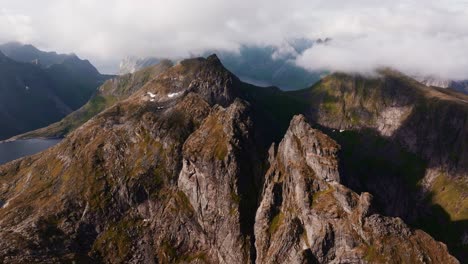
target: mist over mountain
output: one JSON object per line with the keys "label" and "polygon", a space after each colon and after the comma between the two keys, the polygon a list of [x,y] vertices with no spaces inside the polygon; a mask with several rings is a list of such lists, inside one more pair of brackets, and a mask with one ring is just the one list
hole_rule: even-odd
{"label": "mist over mountain", "polygon": [[47,68],[55,64],[62,64],[65,60],[77,56],[73,54],[59,54],[55,52],[45,52],[38,49],[32,45],[28,44],[22,44],[18,42],[8,42],[0,45],[0,50],[7,56],[16,61],[20,62],[31,63],[39,65],[44,68]]}
{"label": "mist over mountain", "polygon": [[416,77],[416,79],[425,85],[443,88],[449,88],[463,93],[468,94],[468,80],[456,81],[452,80],[433,77]]}
{"label": "mist over mountain", "polygon": [[296,39],[283,43],[281,47],[267,46],[248,46],[244,45],[240,47],[239,51],[234,52],[224,51],[215,51],[224,65],[228,69],[245,81],[261,86],[275,86],[285,90],[295,90],[304,88],[313,84],[326,74],[325,71],[318,71],[312,72],[300,67],[295,64],[295,59],[308,49],[314,45],[315,41],[304,39]]}
{"label": "mist over mountain", "polygon": [[0,13],[0,71],[0,154],[5,163],[0,166],[0,264],[38,263],[222,264],[345,264],[468,264],[468,2],[463,0],[355,0],[300,0],[278,1],[256,0],[221,1],[213,0],[79,0],[1,0]]}
{"label": "mist over mountain", "polygon": [[139,70],[144,68],[158,64],[161,60],[161,59],[156,58],[152,57],[138,58],[133,56],[129,56],[122,60],[119,65],[119,70],[118,75],[122,75],[130,73],[134,73]]}
{"label": "mist over mountain", "polygon": [[[235,52],[222,50],[206,52],[202,55],[207,56],[212,53],[217,53],[220,59],[227,69],[231,71],[244,81],[264,87],[269,86],[275,86],[285,90],[295,90],[304,88],[313,84],[327,73],[323,71],[311,72],[295,64],[294,60],[306,50],[316,43],[321,44],[330,40],[328,39],[324,40],[320,39],[314,41],[307,39],[292,39],[283,43],[281,47],[269,46],[249,46],[245,45]],[[121,61],[120,66],[119,74],[133,73],[138,70],[156,64],[161,60],[153,57],[142,58],[132,57],[128,57]]]}
{"label": "mist over mountain", "polygon": [[[436,76],[457,81],[468,79],[468,54],[465,48],[468,44],[466,36],[468,21],[468,5],[465,1],[449,0],[443,2],[434,0],[403,0],[374,2],[362,0],[345,3],[340,0],[323,1],[315,0],[294,0],[282,3],[269,4],[265,0],[226,2],[217,2],[202,0],[195,3],[183,0],[169,4],[161,0],[142,0],[135,3],[125,0],[113,1],[109,0],[97,1],[46,0],[45,4],[21,0],[3,0],[6,7],[0,11],[0,42],[15,40],[32,44],[44,50],[55,50],[64,53],[74,52],[88,58],[104,72],[118,65],[120,59],[130,55],[142,58],[154,56],[181,59],[212,50],[238,52],[242,46],[268,46],[281,47],[285,40],[303,38],[307,39],[330,38],[334,41],[326,45],[314,45],[295,60],[296,64],[314,72],[328,72],[367,73],[374,72],[376,68],[389,67],[413,76]],[[107,11],[104,17],[101,10]]]}

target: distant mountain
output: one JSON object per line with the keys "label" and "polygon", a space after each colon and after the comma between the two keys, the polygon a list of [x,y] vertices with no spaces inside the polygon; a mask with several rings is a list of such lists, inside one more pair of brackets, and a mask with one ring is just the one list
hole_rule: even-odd
{"label": "distant mountain", "polygon": [[276,86],[284,90],[295,90],[307,87],[318,81],[325,74],[322,72],[311,72],[294,64],[294,58],[299,54],[312,45],[312,43],[309,43],[305,42],[286,43],[285,46],[280,48],[272,46],[262,47],[264,46],[242,46],[238,52],[217,51],[221,60],[227,69],[228,69],[238,76],[241,80],[262,86]]}
{"label": "distant mountain", "polygon": [[75,55],[65,55],[52,52],[43,52],[30,45],[23,45],[16,43],[9,43],[0,46],[0,51],[6,50],[0,59],[0,116],[2,120],[0,128],[0,140],[8,137],[45,126],[58,120],[86,103],[100,85],[111,76],[101,75],[89,61],[80,59]]}
{"label": "distant mountain", "polygon": [[[295,90],[305,88],[317,82],[326,73],[322,72],[311,72],[293,64],[296,57],[316,43],[319,44],[330,41],[330,39],[323,40],[319,39],[315,41],[307,39],[294,39],[289,41],[285,41],[282,46],[261,46],[245,45],[240,48],[239,52],[233,52],[218,50],[207,51],[203,56],[207,56],[212,53],[217,53],[220,59],[227,69],[231,71],[238,76],[243,81],[264,87],[269,86],[276,86],[284,90]],[[152,57],[145,58],[129,57],[121,61],[119,74],[133,73],[143,68],[159,63],[160,59]]]}
{"label": "distant mountain", "polygon": [[173,65],[171,61],[167,60],[163,60],[155,65],[141,69],[132,74],[128,74],[122,75],[107,81],[98,89],[95,95],[83,106],[70,114],[58,122],[49,125],[45,127],[16,136],[11,139],[25,139],[41,137],[52,138],[63,137],[77,128],[102,111],[112,106],[117,102],[126,98],[142,87],[142,86],[163,73]]}
{"label": "distant mountain", "polygon": [[162,60],[154,57],[141,58],[135,57],[127,57],[120,62],[119,69],[119,75],[122,75],[130,73],[134,73],[139,70],[157,64]]}
{"label": "distant mountain", "polygon": [[427,86],[430,86],[442,88],[449,88],[463,93],[468,94],[468,80],[458,81],[433,77],[416,77],[415,79]]}
{"label": "distant mountain", "polygon": [[66,59],[77,56],[73,54],[59,54],[55,52],[45,52],[38,49],[32,45],[28,44],[22,44],[18,42],[8,42],[10,43],[0,44],[0,51],[4,53],[7,56],[16,61],[21,62],[33,63],[38,64],[45,68],[49,67],[54,64],[62,64]]}
{"label": "distant mountain", "polygon": [[0,140],[28,130],[46,125],[53,120],[56,120],[72,111],[71,107],[58,96],[56,86],[48,74],[42,69],[32,64],[13,61],[2,54],[0,58]]}
{"label": "distant mountain", "polygon": [[93,65],[87,60],[80,60],[77,56],[73,56],[66,59],[61,63],[52,65],[45,70],[56,85],[58,95],[67,102],[74,111],[87,102],[91,96],[95,93],[97,87],[99,87],[106,80],[112,77],[108,75],[101,75]]}

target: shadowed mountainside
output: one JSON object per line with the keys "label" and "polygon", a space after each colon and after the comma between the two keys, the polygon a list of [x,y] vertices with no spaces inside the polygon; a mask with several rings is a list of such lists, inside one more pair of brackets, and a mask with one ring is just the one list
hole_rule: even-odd
{"label": "shadowed mountainside", "polygon": [[[33,256],[13,254],[17,248],[28,248],[44,259],[53,256],[58,260],[88,258],[98,261],[125,262],[151,261],[170,262],[224,261],[233,263],[253,261],[266,262],[264,251],[283,257],[283,262],[357,260],[381,263],[404,261],[451,262],[442,245],[435,242],[424,232],[409,228],[397,218],[382,217],[374,213],[400,217],[414,227],[420,227],[449,245],[449,250],[462,259],[466,251],[462,241],[466,226],[466,140],[467,105],[463,96],[425,87],[398,73],[386,71],[374,79],[337,74],[327,77],[310,89],[294,92],[283,92],[274,88],[261,88],[243,83],[224,68],[214,55],[206,59],[190,59],[158,72],[131,95],[127,94],[77,129],[70,128],[64,142],[47,151],[0,167],[0,181],[4,182],[0,195],[3,207],[0,211],[3,241],[11,241],[2,254],[7,261],[31,260]],[[421,254],[398,260],[399,251],[417,245],[412,251]],[[105,85],[107,91],[121,91],[122,78]],[[286,142],[268,152],[269,144],[282,140]],[[53,230],[49,240],[36,240],[46,233]],[[328,136],[310,128],[308,123],[325,132]],[[297,258],[283,254],[294,249]],[[306,117],[297,117],[290,123],[291,117],[302,112]],[[307,202],[299,202],[292,197],[305,197]],[[443,234],[440,223],[450,231]],[[325,220],[326,226],[316,225]]]}

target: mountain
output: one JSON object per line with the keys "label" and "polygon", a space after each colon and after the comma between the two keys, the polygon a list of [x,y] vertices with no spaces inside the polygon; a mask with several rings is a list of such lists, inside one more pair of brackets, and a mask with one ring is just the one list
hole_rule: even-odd
{"label": "mountain", "polygon": [[382,72],[380,77],[371,79],[360,76],[351,76],[343,74],[335,74],[323,80],[310,89],[296,92],[296,98],[305,98],[306,103],[313,102],[305,114],[328,133],[343,147],[340,156],[344,184],[352,189],[360,192],[365,191],[372,193],[377,206],[385,215],[398,216],[410,224],[423,229],[448,244],[451,249],[458,254],[466,254],[460,259],[466,259],[467,248],[464,239],[468,225],[468,188],[467,184],[468,158],[467,148],[468,128],[468,96],[441,88],[429,88],[406,76],[394,71],[387,70]]}
{"label": "mountain", "polygon": [[460,81],[455,81],[451,80],[432,77],[416,77],[416,80],[427,86],[432,86],[442,88],[450,88],[456,91],[462,92],[463,93],[468,94],[468,80]]}
{"label": "mountain", "polygon": [[0,58],[0,138],[5,138],[26,131],[49,124],[51,120],[56,120],[71,112],[71,109],[64,100],[57,95],[54,83],[45,71],[32,64],[22,63],[14,61],[2,54]]}
{"label": "mountain", "polygon": [[45,68],[49,67],[55,64],[60,64],[64,62],[67,58],[77,57],[73,54],[58,54],[55,52],[45,52],[38,49],[32,45],[28,44],[24,44],[17,42],[8,42],[10,43],[0,44],[0,51],[12,59],[19,62],[32,63],[37,64]]}
{"label": "mountain", "polygon": [[273,259],[278,263],[421,263],[429,262],[438,263],[456,263],[456,260],[446,255],[444,246],[436,243],[425,233],[419,230],[411,230],[398,218],[384,217],[375,213],[372,208],[372,195],[364,192],[359,195],[341,184],[337,155],[340,147],[336,142],[308,124],[304,116],[295,116],[286,134],[278,147],[272,146],[270,153],[270,167],[266,175],[262,198],[255,220],[255,239],[258,263],[270,263]]}
{"label": "mountain", "polygon": [[0,45],[0,51],[12,59],[19,62],[32,63],[44,69],[55,84],[58,96],[65,100],[71,109],[75,110],[88,101],[91,96],[95,91],[104,81],[113,76],[101,75],[95,67],[87,60],[82,60],[74,54],[58,54],[55,52],[44,52],[31,45],[12,42]]}
{"label": "mountain", "polygon": [[46,69],[46,71],[57,87],[57,91],[62,98],[70,105],[73,110],[77,109],[87,102],[96,91],[96,89],[105,82],[105,81],[114,76],[105,75],[101,75],[91,63],[86,60],[82,60],[75,56],[65,59],[61,64],[55,64]]}
{"label": "mountain", "polygon": [[238,52],[216,51],[224,65],[231,71],[245,81],[262,86],[277,86],[284,90],[293,90],[302,89],[311,85],[318,81],[324,73],[322,72],[310,72],[294,64],[294,58],[304,50],[305,48],[298,44],[287,43],[284,47],[279,48],[271,46],[267,47],[255,46],[242,46]]}
{"label": "mountain", "polygon": [[[240,80],[261,86],[277,86],[284,90],[293,90],[302,89],[311,85],[318,81],[326,73],[322,72],[310,72],[294,64],[294,60],[296,57],[316,43],[324,43],[330,39],[313,41],[306,39],[292,39],[279,47],[273,46],[263,46],[243,45],[238,52],[233,52],[218,50],[209,51],[204,54],[205,57],[212,53],[217,53],[224,66],[242,79]],[[159,63],[160,59],[152,57],[145,58],[129,57],[121,61],[119,74],[133,73],[143,68]]]}
{"label": "mountain", "polygon": [[130,73],[135,73],[135,72],[144,68],[158,64],[158,63],[162,60],[157,58],[151,57],[142,58],[134,57],[127,57],[120,62],[119,69],[119,75],[124,75]]}
{"label": "mountain", "polygon": [[171,61],[167,60],[162,60],[159,64],[144,68],[132,74],[127,74],[116,77],[105,82],[97,91],[87,103],[61,120],[46,127],[15,136],[11,139],[22,139],[42,137],[50,138],[63,137],[80,126],[99,113],[119,101],[125,99],[153,79],[157,78],[162,73],[173,65]]}
{"label": "mountain", "polygon": [[[118,94],[132,86],[133,94],[127,93],[107,108],[68,134],[62,142],[42,153],[0,166],[0,262],[11,263],[70,262],[115,263],[269,263],[273,261],[281,263],[459,263],[449,252],[463,259],[466,247],[458,239],[466,226],[466,164],[467,103],[462,95],[426,87],[399,73],[387,71],[375,79],[339,74],[330,75],[311,88],[293,92],[284,92],[276,88],[262,88],[244,83],[224,67],[216,56],[186,60],[158,72],[143,85],[125,85],[121,78],[108,82],[106,92]],[[449,247],[433,239],[429,234],[447,243]],[[451,215],[447,218],[441,218],[440,212]]]}
{"label": "mountain", "polygon": [[111,76],[102,75],[86,60],[81,60],[75,55],[63,55],[52,52],[43,52],[30,45],[23,45],[15,43],[0,45],[0,50],[6,50],[7,56],[2,55],[0,74],[1,81],[0,86],[0,96],[2,103],[0,107],[0,115],[2,119],[2,129],[0,129],[0,140],[11,136],[44,126],[57,121],[86,103],[100,85]]}

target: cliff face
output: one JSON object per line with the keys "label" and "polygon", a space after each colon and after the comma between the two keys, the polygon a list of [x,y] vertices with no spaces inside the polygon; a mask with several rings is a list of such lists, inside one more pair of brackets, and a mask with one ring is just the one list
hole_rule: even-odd
{"label": "cliff face", "polygon": [[183,159],[183,166],[178,179],[178,187],[187,197],[195,213],[194,217],[203,230],[211,246],[209,250],[215,262],[228,263],[245,263],[252,262],[254,257],[252,229],[256,203],[255,174],[254,170],[255,152],[253,148],[252,122],[249,116],[247,105],[240,101],[236,101],[226,109],[215,107],[198,130],[193,133],[184,144]]}
{"label": "cliff face", "polygon": [[371,192],[380,210],[387,215],[402,217],[405,221],[415,226],[423,227],[434,236],[448,243],[450,247],[466,258],[466,245],[463,241],[467,229],[468,209],[467,177],[468,163],[467,141],[468,135],[468,99],[465,95],[442,89],[429,88],[397,72],[385,70],[378,76],[371,78],[338,74],[327,77],[309,90],[299,91],[291,95],[309,103],[307,117],[322,128],[341,145],[340,158],[343,183],[354,190]]}
{"label": "cliff face", "polygon": [[400,143],[412,152],[416,153],[427,160],[430,166],[439,168],[454,173],[466,174],[468,161],[468,155],[465,147],[468,134],[466,117],[468,110],[468,96],[439,89],[429,88],[399,73],[389,70],[381,71],[381,76],[372,78],[336,74],[324,79],[311,89],[297,92],[296,96],[301,96],[309,100],[309,106],[308,116],[319,124],[330,129],[345,130],[357,130],[370,129],[375,131],[381,136]]}
{"label": "cliff face", "polygon": [[[182,164],[182,146],[191,133],[197,129],[210,112],[210,104],[199,95],[188,91],[173,97],[167,96],[181,91],[175,89],[181,88],[179,81],[187,76],[176,73],[191,71],[196,74],[204,74],[204,70],[215,66],[220,72],[219,64],[207,67],[209,60],[200,60],[172,68],[173,72],[147,86],[146,91],[117,104],[89,121],[71,134],[60,144],[44,153],[8,164],[1,168],[1,195],[2,206],[0,214],[2,262],[23,262],[60,261],[69,259],[91,258],[97,261],[125,262],[156,261],[174,261],[180,257],[195,258],[213,257],[206,252],[210,244],[203,236],[203,229],[193,218],[194,213],[186,194],[177,188],[177,180]],[[150,90],[154,94],[160,94],[156,103],[148,94]],[[217,94],[217,99],[224,103],[230,100]],[[198,81],[200,91],[204,84]],[[226,81],[219,77],[220,82]]]}
{"label": "cliff face", "polygon": [[373,213],[371,209],[372,196],[368,193],[357,194],[341,184],[338,169],[337,152],[340,146],[324,134],[310,127],[303,116],[295,116],[292,121],[290,128],[276,150],[272,147],[270,151],[271,166],[266,175],[266,179],[262,200],[256,216],[255,229],[257,256],[257,263],[269,263],[273,258],[280,263],[448,263],[456,263],[455,258],[445,255],[446,247],[434,241],[425,232],[411,230],[398,218],[384,217]]}
{"label": "cliff face", "polygon": [[270,126],[263,126],[270,118],[262,119],[264,113],[243,99],[243,84],[220,64],[215,55],[204,59],[186,60],[160,73],[127,98],[114,104],[69,134],[61,143],[42,153],[0,166],[0,263],[57,263],[70,262],[115,263],[285,263],[295,262],[372,263],[378,262],[441,263],[457,263],[444,246],[422,231],[409,228],[399,218],[388,218],[375,214],[371,207],[371,195],[364,193],[359,195],[341,184],[340,163],[337,157],[340,146],[325,134],[311,128],[302,116],[295,116],[278,149],[271,148],[269,158],[265,158],[264,140],[271,137]]}

